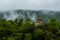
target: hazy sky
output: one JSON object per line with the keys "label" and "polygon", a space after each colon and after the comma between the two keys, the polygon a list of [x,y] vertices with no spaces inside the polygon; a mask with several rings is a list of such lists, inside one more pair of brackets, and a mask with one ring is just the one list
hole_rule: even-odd
{"label": "hazy sky", "polygon": [[0,0],[0,11],[11,10],[20,9],[24,9],[37,10],[59,10],[60,12],[60,0]]}

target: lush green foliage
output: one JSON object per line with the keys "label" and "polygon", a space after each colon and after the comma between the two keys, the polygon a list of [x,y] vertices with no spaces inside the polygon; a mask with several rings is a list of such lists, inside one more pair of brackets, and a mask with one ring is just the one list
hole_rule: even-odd
{"label": "lush green foliage", "polygon": [[28,17],[25,21],[24,23],[22,19],[21,18],[18,22],[18,24],[16,21],[8,20],[0,20],[0,40],[60,40],[60,23],[55,20],[57,19],[51,19],[50,22],[46,23],[43,25],[34,26],[36,25],[32,22],[31,21]]}

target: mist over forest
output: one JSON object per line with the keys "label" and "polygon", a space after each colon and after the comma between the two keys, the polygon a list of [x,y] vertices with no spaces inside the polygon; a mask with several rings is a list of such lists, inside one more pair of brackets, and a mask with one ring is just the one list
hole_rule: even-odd
{"label": "mist over forest", "polygon": [[36,22],[37,17],[40,16],[41,16],[44,22],[49,22],[50,19],[53,18],[57,19],[57,21],[60,21],[60,11],[53,11],[49,10],[51,11],[47,10],[14,10],[12,11],[4,11],[0,12],[0,19],[13,20],[17,19],[21,19],[25,20],[26,18],[30,18],[32,22]]}

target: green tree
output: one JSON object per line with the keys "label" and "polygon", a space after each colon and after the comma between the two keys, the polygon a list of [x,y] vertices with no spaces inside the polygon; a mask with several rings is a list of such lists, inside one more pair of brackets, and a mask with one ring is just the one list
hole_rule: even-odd
{"label": "green tree", "polygon": [[22,27],[29,27],[32,23],[30,19],[28,17],[25,21],[24,23],[23,21]]}
{"label": "green tree", "polygon": [[43,35],[43,31],[41,29],[37,29],[35,30],[34,31],[34,39],[37,40],[43,40],[44,39]]}
{"label": "green tree", "polygon": [[51,32],[55,34],[58,30],[58,21],[57,23],[56,19],[51,19],[49,23],[48,22],[48,27]]}
{"label": "green tree", "polygon": [[16,21],[19,27],[22,25],[23,21],[23,19],[17,19]]}
{"label": "green tree", "polygon": [[60,37],[57,37],[56,40],[60,40]]}
{"label": "green tree", "polygon": [[30,18],[28,18],[24,21],[27,22],[31,22]]}
{"label": "green tree", "polygon": [[49,25],[51,27],[57,27],[57,23],[56,18],[55,20],[54,18],[50,20]]}
{"label": "green tree", "polygon": [[22,40],[23,35],[21,34],[23,33],[15,33],[15,37],[14,35],[15,39],[16,40]]}
{"label": "green tree", "polygon": [[25,39],[23,40],[32,40],[32,35],[30,33],[26,33],[28,34],[25,34]]}
{"label": "green tree", "polygon": [[15,40],[14,37],[8,37],[8,39],[6,40]]}
{"label": "green tree", "polygon": [[10,20],[9,20],[5,22],[7,28],[8,27],[13,28],[13,27],[17,27],[17,25],[14,21]]}
{"label": "green tree", "polygon": [[48,40],[53,39],[53,34],[51,32],[47,32],[45,36],[45,40]]}
{"label": "green tree", "polygon": [[1,21],[0,19],[0,27],[5,27],[6,25],[5,26],[5,21]]}

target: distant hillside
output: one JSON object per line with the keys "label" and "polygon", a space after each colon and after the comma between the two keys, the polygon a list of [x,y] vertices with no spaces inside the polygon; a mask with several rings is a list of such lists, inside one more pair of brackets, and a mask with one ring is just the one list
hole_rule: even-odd
{"label": "distant hillside", "polygon": [[34,22],[35,22],[37,17],[40,16],[42,17],[44,22],[48,22],[51,18],[56,18],[58,22],[59,20],[60,22],[60,11],[54,11],[42,10],[38,11],[40,10],[37,11],[36,9],[36,11],[32,10],[13,10],[15,11],[10,11],[0,12],[0,19],[3,19],[4,18],[8,20],[15,20],[17,17],[17,19],[21,18],[25,20],[27,17],[29,18]]}

